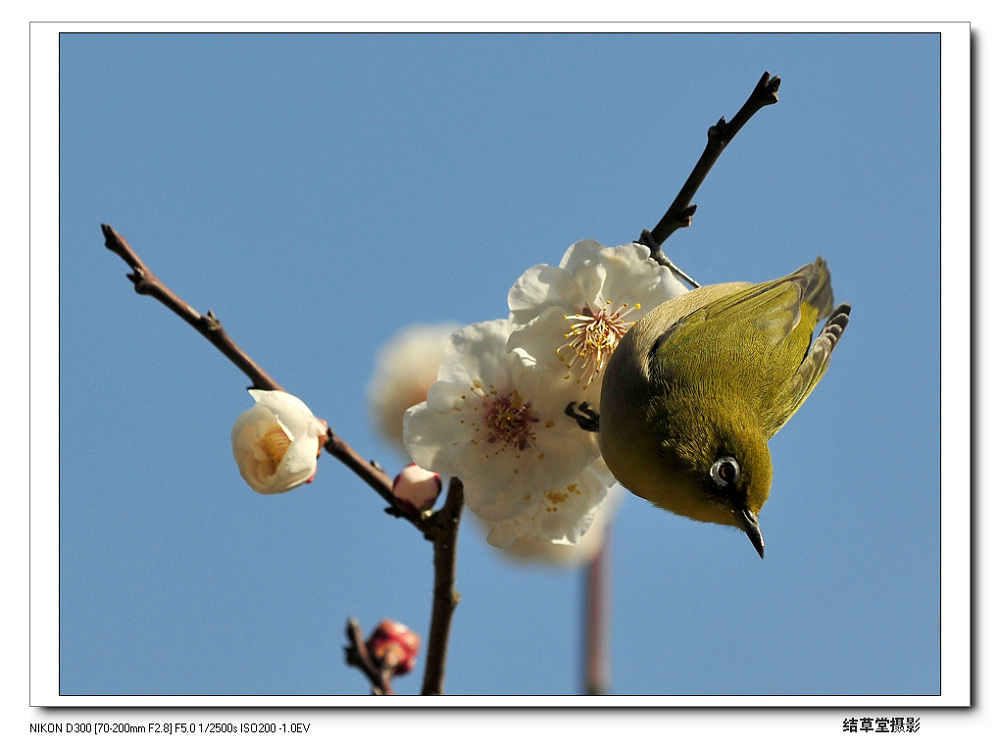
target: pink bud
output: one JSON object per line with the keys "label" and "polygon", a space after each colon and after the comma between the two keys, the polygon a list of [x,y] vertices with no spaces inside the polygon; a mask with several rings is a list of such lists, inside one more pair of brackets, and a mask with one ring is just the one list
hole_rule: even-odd
{"label": "pink bud", "polygon": [[405,626],[390,620],[383,620],[373,632],[366,644],[367,648],[372,659],[375,663],[387,669],[391,670],[394,675],[402,675],[408,673],[414,668],[420,644],[420,637]]}
{"label": "pink bud", "polygon": [[442,483],[439,475],[424,469],[412,462],[396,477],[393,483],[393,493],[401,505],[412,512],[418,512],[431,508],[442,489]]}

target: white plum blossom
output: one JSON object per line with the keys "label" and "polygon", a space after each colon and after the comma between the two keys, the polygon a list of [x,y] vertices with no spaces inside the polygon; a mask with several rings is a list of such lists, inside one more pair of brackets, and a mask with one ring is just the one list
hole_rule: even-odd
{"label": "white plum blossom", "polygon": [[576,544],[560,543],[543,540],[537,536],[521,536],[508,546],[500,550],[505,559],[515,563],[552,565],[566,568],[583,566],[590,563],[605,543],[609,526],[617,511],[625,494],[622,486],[617,483],[608,488],[607,495],[599,504],[588,529],[578,540]]}
{"label": "white plum blossom", "polygon": [[[545,491],[575,482],[579,474],[600,456],[595,434],[581,430],[575,421],[563,413],[567,403],[562,380],[536,368],[534,360],[521,350],[506,351],[512,324],[504,319],[470,325],[452,334],[437,380],[429,389],[426,401],[408,410],[404,422],[404,437],[409,454],[418,465],[430,471],[459,477],[463,482],[466,507],[491,524],[536,511],[546,500]],[[560,529],[559,538],[571,533]],[[589,490],[595,479],[584,483]]]}
{"label": "white plum blossom", "polygon": [[435,381],[427,392],[425,401],[409,409],[404,420],[404,442],[412,459],[426,470],[461,478],[467,507],[487,526],[489,543],[511,549],[534,540],[552,545],[576,545],[585,535],[615,480],[601,460],[595,433],[586,431],[565,411],[571,402],[599,403],[604,367],[619,341],[642,314],[688,290],[674,274],[651,259],[648,247],[635,243],[608,248],[591,239],[572,244],[557,267],[538,265],[525,271],[507,294],[511,318],[470,325],[452,334]]}
{"label": "white plum blossom", "polygon": [[376,426],[384,438],[404,453],[403,434],[403,415],[408,408],[425,400],[430,385],[436,381],[438,371],[450,334],[462,326],[454,323],[412,325],[396,333],[376,354],[376,369],[367,388],[369,411]]}
{"label": "white plum blossom", "polygon": [[318,419],[300,399],[286,392],[249,389],[249,393],[257,403],[238,417],[231,434],[233,453],[241,475],[251,488],[262,494],[273,494],[288,491],[304,483],[313,481],[316,471],[319,452],[326,439],[327,426],[325,421]]}
{"label": "white plum blossom", "polygon": [[607,248],[595,240],[582,240],[568,247],[558,267],[538,265],[526,270],[510,290],[508,300],[512,320],[516,327],[509,339],[508,349],[521,348],[536,360],[538,367],[561,372],[561,377],[576,389],[576,395],[567,400],[586,401],[596,406],[599,402],[604,366],[623,336],[640,317],[662,303],[687,291],[683,283],[670,271],[653,260],[647,247],[636,243]]}
{"label": "white plum blossom", "polygon": [[487,523],[489,530],[487,541],[495,547],[508,548],[526,540],[538,540],[549,542],[548,546],[559,547],[578,544],[585,537],[595,517],[616,480],[604,464],[603,460],[598,459],[579,472],[572,480],[543,490],[531,491],[531,499],[526,510],[513,518]]}

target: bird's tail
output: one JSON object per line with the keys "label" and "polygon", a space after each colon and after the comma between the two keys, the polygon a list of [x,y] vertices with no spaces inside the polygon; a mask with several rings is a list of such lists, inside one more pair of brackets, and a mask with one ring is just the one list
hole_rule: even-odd
{"label": "bird's tail", "polygon": [[803,291],[803,301],[816,308],[818,312],[817,319],[823,319],[831,313],[834,301],[834,294],[832,288],[830,273],[825,260],[821,257],[817,257],[816,261],[801,268],[792,274],[793,277],[798,277]]}

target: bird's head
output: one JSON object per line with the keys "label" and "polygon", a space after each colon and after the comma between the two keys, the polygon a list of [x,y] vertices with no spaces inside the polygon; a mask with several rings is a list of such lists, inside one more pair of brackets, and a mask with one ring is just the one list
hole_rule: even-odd
{"label": "bird's head", "polygon": [[[667,428],[659,436],[659,459],[662,463],[658,487],[646,496],[651,502],[670,511],[701,521],[734,526],[744,531],[761,557],[764,553],[764,541],[757,516],[768,497],[772,475],[772,463],[766,440],[757,425],[758,421],[736,409],[707,409],[702,401],[698,408],[681,415],[675,407]],[[674,406],[683,408],[684,404],[675,400]]]}

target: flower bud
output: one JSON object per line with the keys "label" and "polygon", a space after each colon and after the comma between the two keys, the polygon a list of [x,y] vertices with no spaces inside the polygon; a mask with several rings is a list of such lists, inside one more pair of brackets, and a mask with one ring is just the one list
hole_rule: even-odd
{"label": "flower bud", "polygon": [[318,454],[326,440],[326,423],[316,417],[300,399],[286,392],[249,389],[249,393],[257,403],[238,417],[231,434],[233,453],[241,475],[251,488],[262,494],[273,494],[287,491],[312,480],[316,474]]}
{"label": "flower bud", "polygon": [[376,664],[386,669],[391,670],[394,675],[402,675],[411,671],[415,666],[420,643],[420,637],[405,626],[390,620],[383,620],[373,632],[366,644],[370,656]]}
{"label": "flower bud", "polygon": [[399,503],[411,512],[418,512],[431,508],[442,489],[442,482],[439,474],[428,471],[414,463],[410,463],[393,481],[393,493]]}

